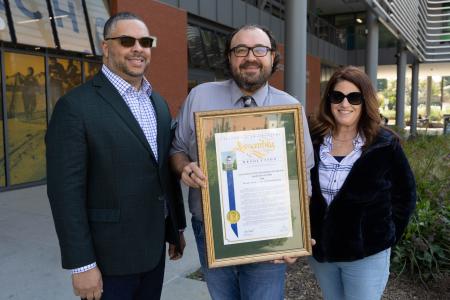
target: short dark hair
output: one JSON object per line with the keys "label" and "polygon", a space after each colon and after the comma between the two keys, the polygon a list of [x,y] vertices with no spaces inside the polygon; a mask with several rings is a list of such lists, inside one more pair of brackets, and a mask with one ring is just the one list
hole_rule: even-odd
{"label": "short dark hair", "polygon": [[269,38],[272,51],[276,54],[274,59],[271,73],[273,74],[277,69],[277,67],[280,61],[280,54],[277,50],[277,43],[274,36],[271,31],[267,28],[263,26],[255,24],[249,25],[244,25],[238,28],[228,35],[226,40],[224,58],[226,68],[230,71],[230,64],[228,56],[230,52],[231,42],[233,38],[239,31],[246,30],[250,30],[259,29],[266,33]]}
{"label": "short dark hair", "polygon": [[109,35],[114,27],[116,26],[117,22],[121,21],[122,20],[138,20],[144,23],[145,23],[140,17],[133,13],[129,12],[120,12],[110,17],[105,23],[103,33],[103,38],[105,39],[110,36]]}

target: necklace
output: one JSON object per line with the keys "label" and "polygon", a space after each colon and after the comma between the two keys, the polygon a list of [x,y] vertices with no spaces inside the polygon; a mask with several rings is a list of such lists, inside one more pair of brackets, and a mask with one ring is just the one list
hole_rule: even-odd
{"label": "necklace", "polygon": [[333,136],[332,135],[333,141],[344,142],[346,142],[354,140],[356,136],[351,138],[345,139],[338,139]]}

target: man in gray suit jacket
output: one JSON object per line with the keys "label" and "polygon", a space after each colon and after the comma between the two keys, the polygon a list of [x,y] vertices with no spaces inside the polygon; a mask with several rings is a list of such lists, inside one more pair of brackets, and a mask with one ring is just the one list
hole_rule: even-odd
{"label": "man in gray suit jacket", "polygon": [[181,258],[185,244],[182,231],[185,227],[184,207],[179,192],[168,166],[168,154],[172,137],[171,116],[167,105],[163,98],[154,91],[144,76],[150,62],[153,41],[145,24],[139,17],[130,13],[118,13],[106,22],[104,32],[102,70],[94,78],[63,96],[58,102],[53,113],[46,136],[48,193],[61,250],[63,268],[71,269],[74,293],[84,299],[130,299],[160,299],[164,272],[165,252],[165,241],[169,242],[169,255],[171,259]]}

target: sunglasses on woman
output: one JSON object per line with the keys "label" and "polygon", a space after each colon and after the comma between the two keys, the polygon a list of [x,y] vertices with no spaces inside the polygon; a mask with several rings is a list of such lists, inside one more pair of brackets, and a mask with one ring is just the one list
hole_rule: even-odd
{"label": "sunglasses on woman", "polygon": [[328,94],[328,98],[331,104],[338,104],[342,102],[347,97],[347,101],[352,105],[360,105],[364,99],[362,93],[358,92],[354,92],[347,94],[347,95],[339,91],[333,91]]}
{"label": "sunglasses on woman", "polygon": [[136,41],[137,40],[142,48],[150,48],[154,46],[156,41],[154,38],[150,37],[144,37],[137,39],[133,37],[129,36],[118,36],[120,37],[115,37],[105,38],[105,40],[113,40],[118,39],[122,47],[128,48],[132,47],[135,45]]}

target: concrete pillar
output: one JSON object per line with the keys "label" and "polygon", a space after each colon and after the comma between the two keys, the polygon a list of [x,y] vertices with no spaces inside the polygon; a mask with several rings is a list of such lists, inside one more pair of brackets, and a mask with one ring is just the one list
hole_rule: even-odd
{"label": "concrete pillar", "polygon": [[368,31],[366,47],[366,51],[365,72],[369,77],[375,89],[377,88],[377,77],[378,55],[379,29],[376,15],[370,10],[368,8],[367,13],[366,27]]}
{"label": "concrete pillar", "polygon": [[307,1],[287,0],[286,2],[285,17],[285,61],[284,65],[285,73],[285,91],[298,99],[304,107],[306,104],[306,73],[307,51]]}
{"label": "concrete pillar", "polygon": [[432,87],[432,76],[427,76],[427,89],[426,106],[426,116],[429,120],[431,113],[431,105]]}
{"label": "concrete pillar", "polygon": [[419,61],[415,58],[414,61],[412,65],[411,92],[411,101],[410,124],[410,136],[416,136],[417,134],[417,130],[418,108],[418,98],[419,76]]}
{"label": "concrete pillar", "polygon": [[405,99],[405,82],[406,70],[407,52],[404,43],[400,41],[398,45],[397,62],[397,78],[396,101],[396,127],[400,129],[404,129],[405,125],[404,119]]}

